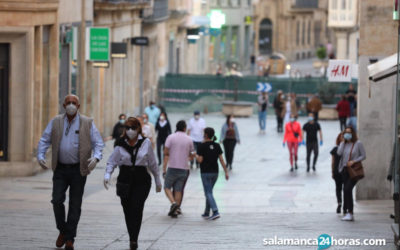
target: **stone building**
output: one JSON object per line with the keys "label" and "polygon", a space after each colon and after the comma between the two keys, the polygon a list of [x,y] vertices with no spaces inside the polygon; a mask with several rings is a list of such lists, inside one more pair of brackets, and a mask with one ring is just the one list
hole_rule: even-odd
{"label": "stone building", "polygon": [[250,65],[250,57],[254,51],[253,46],[253,26],[251,18],[253,14],[252,5],[252,0],[210,0],[209,7],[210,11],[215,10],[220,10],[223,15],[225,15],[225,22],[222,26],[221,29],[214,34],[210,32],[209,51],[209,58],[212,66],[215,73],[218,64],[224,65],[225,64],[238,63],[243,69]]}
{"label": "stone building", "polygon": [[0,109],[0,175],[29,175],[35,172],[34,152],[39,138],[50,118],[58,113],[58,72],[59,39],[58,14],[59,0],[11,1],[0,0],[0,98],[1,102]]}
{"label": "stone building", "polygon": [[367,66],[378,60],[397,53],[397,22],[392,20],[392,12],[393,10],[392,1],[363,0],[359,1],[360,21],[359,75],[358,92],[358,134],[365,147],[367,158],[364,162],[366,176],[357,186],[357,199],[388,199],[392,196],[390,185],[386,178],[392,156],[395,133],[395,100],[396,96],[395,83],[395,76],[386,79],[377,83],[370,82]]}
{"label": "stone building", "polygon": [[256,55],[270,55],[273,53],[282,53],[290,61],[308,58],[315,56],[315,49],[321,45],[325,45],[328,41],[329,31],[327,28],[327,15],[328,1],[324,0],[320,1],[316,0],[259,0],[254,2],[254,22],[255,38],[254,43]]}
{"label": "stone building", "polygon": [[329,12],[328,27],[332,29],[335,34],[335,38],[336,58],[339,59],[350,59],[354,64],[358,63],[358,55],[359,33],[359,24],[358,11],[359,5],[357,0],[329,0]]}

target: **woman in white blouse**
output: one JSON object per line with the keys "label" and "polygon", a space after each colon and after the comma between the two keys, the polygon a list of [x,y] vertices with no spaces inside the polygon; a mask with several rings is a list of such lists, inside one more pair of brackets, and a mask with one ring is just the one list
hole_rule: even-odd
{"label": "woman in white blouse", "polygon": [[124,127],[123,139],[119,141],[108,160],[106,171],[104,177],[104,185],[107,190],[112,173],[117,165],[120,169],[117,181],[117,194],[120,198],[124,213],[127,227],[130,238],[130,249],[138,249],[137,243],[141,225],[144,205],[149,193],[151,186],[151,178],[148,172],[150,171],[154,177],[156,184],[156,192],[161,192],[162,187],[159,174],[159,171],[154,152],[152,148],[151,141],[147,138],[143,137],[142,130],[139,120],[131,116],[125,123]]}

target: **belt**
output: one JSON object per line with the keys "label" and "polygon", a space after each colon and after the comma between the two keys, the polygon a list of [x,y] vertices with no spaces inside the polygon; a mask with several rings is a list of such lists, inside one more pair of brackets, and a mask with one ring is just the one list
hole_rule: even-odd
{"label": "belt", "polygon": [[58,166],[60,167],[67,168],[71,168],[80,167],[80,163],[69,164],[65,164],[58,162]]}

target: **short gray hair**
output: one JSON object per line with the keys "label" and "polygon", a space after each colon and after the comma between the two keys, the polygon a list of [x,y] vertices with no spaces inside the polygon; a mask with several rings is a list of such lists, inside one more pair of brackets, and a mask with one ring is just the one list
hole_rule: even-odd
{"label": "short gray hair", "polygon": [[64,103],[65,103],[67,98],[69,97],[73,97],[77,99],[77,100],[80,105],[80,101],[78,96],[73,94],[70,94],[66,95],[64,99]]}

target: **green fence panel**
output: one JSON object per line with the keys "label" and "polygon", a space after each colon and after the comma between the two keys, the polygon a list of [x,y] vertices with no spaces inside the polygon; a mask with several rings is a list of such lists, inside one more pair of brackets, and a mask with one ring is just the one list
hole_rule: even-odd
{"label": "green fence panel", "polygon": [[[345,93],[350,83],[330,83],[324,78],[269,78],[253,76],[237,77],[233,78],[229,77],[210,75],[180,75],[169,74],[160,79],[158,91],[159,103],[165,107],[168,111],[187,112],[191,112],[197,110],[208,112],[217,112],[222,110],[222,101],[234,100],[235,96],[235,90],[237,89],[237,101],[256,102],[258,93],[257,90],[257,83],[269,83],[273,89],[269,93],[271,103],[276,95],[277,91],[281,90],[285,93],[291,92],[296,93],[298,99],[304,110],[308,98],[312,95],[318,93],[324,104],[334,104],[339,100],[341,95]],[[357,81],[353,81],[352,84],[357,88]]]}

